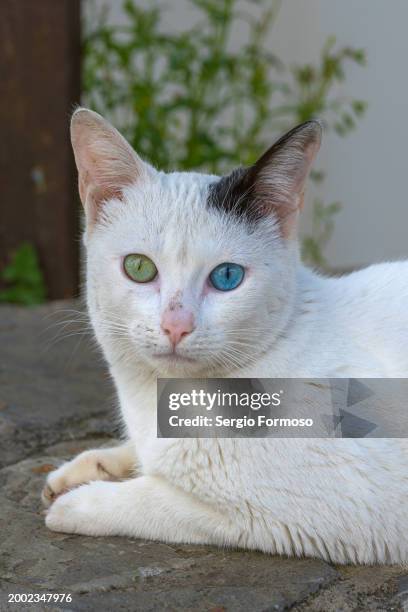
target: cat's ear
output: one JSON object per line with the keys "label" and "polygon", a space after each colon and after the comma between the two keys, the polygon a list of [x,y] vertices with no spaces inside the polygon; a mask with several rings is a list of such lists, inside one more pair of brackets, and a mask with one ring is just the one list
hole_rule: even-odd
{"label": "cat's ear", "polygon": [[79,176],[79,192],[85,211],[88,223],[92,225],[96,220],[104,202],[113,198],[122,199],[123,188],[144,179],[155,171],[150,166],[141,160],[121,134],[101,116],[95,112],[84,108],[79,108],[74,112],[71,122],[71,140]]}
{"label": "cat's ear", "polygon": [[282,236],[286,238],[296,236],[297,218],[303,204],[305,185],[311,166],[320,146],[322,128],[318,121],[309,121],[296,127],[282,137],[250,168],[240,168],[210,186],[209,195],[209,203],[217,208],[247,219],[251,222],[273,214],[279,225]]}
{"label": "cat's ear", "polygon": [[295,233],[298,214],[303,206],[305,185],[312,165],[321,143],[322,127],[318,121],[312,120],[297,126],[282,137],[268,150],[261,157],[248,171],[245,183],[252,186],[251,200],[259,215],[266,215],[273,212],[279,221],[283,237],[290,237]]}

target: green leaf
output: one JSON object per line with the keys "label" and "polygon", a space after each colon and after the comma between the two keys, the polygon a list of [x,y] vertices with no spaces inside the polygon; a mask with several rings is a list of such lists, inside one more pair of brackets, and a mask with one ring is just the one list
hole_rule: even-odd
{"label": "green leaf", "polygon": [[0,277],[6,284],[6,288],[0,291],[0,302],[12,302],[27,305],[31,305],[43,303],[46,297],[46,292],[44,279],[39,264],[37,255],[33,246],[29,243],[23,243],[14,253],[9,264],[0,272]]}

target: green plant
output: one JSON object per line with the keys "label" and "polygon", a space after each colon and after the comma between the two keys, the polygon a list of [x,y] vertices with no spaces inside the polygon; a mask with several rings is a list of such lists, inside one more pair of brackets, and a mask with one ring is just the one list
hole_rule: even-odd
{"label": "green plant", "polygon": [[[95,9],[85,27],[83,79],[85,102],[115,123],[138,152],[152,163],[163,169],[198,169],[219,173],[227,172],[235,165],[252,163],[270,143],[272,135],[314,116],[323,117],[328,127],[343,135],[355,127],[356,121],[365,111],[365,102],[334,95],[335,85],[345,79],[346,62],[365,63],[363,50],[347,47],[337,48],[333,38],[328,39],[322,50],[318,64],[287,66],[267,48],[271,30],[278,15],[279,3],[268,0],[247,0],[244,9],[238,0],[188,0],[197,11],[197,23],[181,32],[169,32],[163,26],[166,10],[174,8],[173,3],[154,0],[142,7],[136,0],[123,0],[122,5],[127,19],[124,25],[116,25],[109,22],[109,3],[99,14]],[[303,247],[304,257],[318,266],[324,263],[323,248],[329,237],[338,204],[325,206],[318,199],[314,204],[314,234],[306,237]],[[237,25],[246,28],[246,36],[238,50],[232,50],[231,37]],[[314,172],[315,181],[323,180],[323,172]]]}
{"label": "green plant", "polygon": [[23,243],[14,253],[10,262],[0,273],[0,278],[6,285],[5,289],[0,290],[0,302],[6,302],[17,303],[25,305],[32,305],[39,304],[45,301],[46,296],[46,292],[44,280],[39,264],[37,255],[33,246],[29,243]]}

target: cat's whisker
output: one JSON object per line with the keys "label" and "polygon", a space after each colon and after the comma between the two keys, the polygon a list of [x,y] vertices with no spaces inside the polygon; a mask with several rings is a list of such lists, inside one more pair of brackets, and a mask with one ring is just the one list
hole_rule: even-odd
{"label": "cat's whisker", "polygon": [[74,331],[59,335],[58,335],[52,339],[51,339],[49,343],[47,343],[47,349],[51,348],[52,347],[59,342],[75,336],[93,336],[92,330],[88,332],[84,330],[76,330],[78,331]]}
{"label": "cat's whisker", "polygon": [[53,317],[59,317],[63,314],[72,314],[84,316],[87,316],[87,312],[85,310],[81,310],[64,308],[58,308],[56,310],[46,314],[43,317],[44,320]]}
{"label": "cat's whisker", "polygon": [[81,321],[78,319],[69,319],[67,320],[57,321],[51,324],[42,330],[41,329],[40,335],[43,335],[54,329],[59,327],[63,329],[69,325],[77,325],[92,327],[89,320],[85,320]]}
{"label": "cat's whisker", "polygon": [[85,325],[85,322],[79,322],[75,320],[68,320],[64,321],[56,322],[45,329],[40,332],[40,337],[45,335],[54,329],[56,331],[56,335],[58,335],[65,331],[66,328],[72,327],[75,329],[80,329],[80,330],[84,329],[93,330],[93,326],[89,324],[89,320]]}

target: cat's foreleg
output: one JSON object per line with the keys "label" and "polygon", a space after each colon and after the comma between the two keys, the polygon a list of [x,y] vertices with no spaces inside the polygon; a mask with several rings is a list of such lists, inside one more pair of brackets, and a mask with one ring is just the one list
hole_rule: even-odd
{"label": "cat's foreleg", "polygon": [[61,494],[75,487],[92,481],[103,480],[117,480],[134,476],[137,469],[137,459],[132,443],[127,443],[111,448],[103,448],[85,451],[70,461],[65,463],[60,467],[48,475],[45,486],[42,492],[42,501],[47,507]]}
{"label": "cat's foreleg", "polygon": [[159,477],[143,476],[123,482],[93,482],[73,490],[58,498],[49,510],[46,519],[46,525],[53,531],[97,536],[110,535],[120,535],[178,543],[215,544],[222,545],[238,543],[240,538],[239,529],[235,527],[227,515],[204,503]]}

